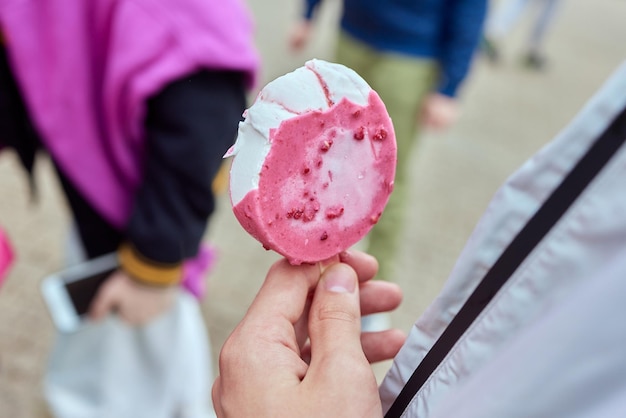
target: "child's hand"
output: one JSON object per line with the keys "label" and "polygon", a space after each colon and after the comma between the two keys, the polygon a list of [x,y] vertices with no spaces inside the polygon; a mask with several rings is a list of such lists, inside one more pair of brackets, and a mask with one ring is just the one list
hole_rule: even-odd
{"label": "child's hand", "polygon": [[126,322],[131,325],[144,325],[169,309],[173,303],[178,286],[160,287],[152,287],[139,283],[131,278],[122,270],[118,270],[109,277],[100,289],[91,305],[89,314],[92,319],[99,320],[114,311]]}
{"label": "child's hand", "polygon": [[458,105],[456,99],[437,93],[431,93],[425,100],[421,112],[421,117],[423,125],[427,128],[436,131],[442,131],[450,127],[458,118]]}
{"label": "child's hand", "polygon": [[311,22],[307,20],[300,20],[297,24],[293,26],[289,38],[289,46],[292,51],[296,52],[300,51],[308,44],[311,34]]}

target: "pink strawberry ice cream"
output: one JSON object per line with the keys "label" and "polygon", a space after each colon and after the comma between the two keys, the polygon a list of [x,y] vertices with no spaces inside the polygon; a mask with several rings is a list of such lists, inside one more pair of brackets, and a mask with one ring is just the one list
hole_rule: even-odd
{"label": "pink strawberry ice cream", "polygon": [[234,213],[241,225],[265,247],[283,255],[293,264],[312,263],[327,259],[345,250],[363,238],[378,220],[392,192],[396,161],[396,144],[392,123],[380,98],[355,72],[341,65],[313,59],[300,68],[269,83],[259,94],[253,105],[244,113],[245,119],[240,125],[237,142],[225,156],[234,156],[231,172],[230,190]]}

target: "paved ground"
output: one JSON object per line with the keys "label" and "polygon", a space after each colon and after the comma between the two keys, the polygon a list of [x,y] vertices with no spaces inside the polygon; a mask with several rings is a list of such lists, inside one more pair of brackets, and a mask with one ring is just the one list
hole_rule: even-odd
{"label": "paved ground", "polygon": [[[494,191],[515,168],[560,130],[626,55],[625,3],[612,0],[570,0],[565,2],[547,45],[550,61],[548,70],[541,73],[530,72],[518,66],[525,26],[524,22],[508,39],[504,62],[497,68],[479,60],[465,90],[462,120],[446,135],[425,135],[414,157],[414,184],[410,220],[406,228],[398,281],[405,290],[406,299],[392,318],[398,327],[407,330],[439,290],[463,245]],[[38,202],[31,202],[26,185],[12,154],[0,154],[0,222],[8,231],[18,252],[18,260],[0,294],[0,418],[46,417],[41,398],[40,380],[53,335],[52,326],[38,292],[38,282],[46,274],[61,267],[62,238],[68,219],[47,160],[42,160],[37,173],[40,192]],[[206,238],[219,247],[221,258],[211,278],[210,294],[203,306],[215,352],[244,313],[268,267],[276,258],[244,233],[230,212],[228,200],[223,197]],[[265,62],[262,78],[264,82],[296,67],[309,57],[329,58],[334,34],[333,24],[339,2],[327,2],[323,11],[318,38],[305,53],[298,56],[289,55],[284,44],[288,25],[297,13],[293,2],[274,0],[248,0],[257,21],[258,44]],[[376,367],[377,375],[381,377],[388,363]]]}

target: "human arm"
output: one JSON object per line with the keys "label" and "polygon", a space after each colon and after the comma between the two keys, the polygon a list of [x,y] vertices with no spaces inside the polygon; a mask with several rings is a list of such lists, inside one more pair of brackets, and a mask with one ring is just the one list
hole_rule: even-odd
{"label": "human arm", "polygon": [[139,324],[147,322],[170,306],[176,284],[180,281],[183,261],[195,255],[206,227],[207,220],[214,208],[214,200],[210,185],[221,164],[222,156],[235,139],[237,124],[245,107],[244,77],[241,73],[224,71],[199,71],[174,82],[148,101],[146,121],[147,147],[143,181],[135,196],[133,210],[125,232],[125,242],[118,251],[122,269],[106,282],[94,301],[91,311],[93,319],[99,319],[114,309],[130,323]]}
{"label": "human arm", "polygon": [[294,51],[301,51],[308,43],[311,36],[313,15],[321,0],[305,0],[305,9],[303,15],[293,26],[290,31],[289,38],[289,47]]}
{"label": "human arm", "polygon": [[434,92],[436,93],[430,93],[424,100],[419,117],[423,126],[434,131],[442,131],[454,124],[458,117],[458,102],[456,98]]}
{"label": "human arm", "polygon": [[466,77],[479,42],[487,10],[487,0],[447,0],[446,3],[441,35],[442,49],[439,59],[441,70],[441,75],[437,93],[450,97],[455,97],[461,84]]}
{"label": "human arm", "polygon": [[442,50],[438,59],[441,68],[439,84],[437,90],[427,96],[422,105],[418,118],[423,126],[434,131],[442,131],[448,128],[456,122],[459,112],[457,94],[459,88],[468,73],[474,53],[477,47],[486,13],[486,0],[448,0],[445,7],[445,13],[441,31],[442,43]]}
{"label": "human arm", "polygon": [[[357,252],[347,252],[340,256],[340,263],[331,264],[320,276],[320,265],[291,266],[284,260],[275,263],[270,270],[263,285],[244,318],[225,343],[220,354],[220,375],[213,386],[213,400],[219,418],[244,416],[267,417],[325,416],[360,417],[383,417],[375,379],[368,361],[376,361],[394,357],[404,340],[404,334],[397,330],[389,330],[377,333],[360,333],[360,315],[391,310],[400,304],[401,294],[398,286],[388,282],[370,281],[377,271],[377,263],[371,256]],[[310,351],[306,342],[310,338]]]}

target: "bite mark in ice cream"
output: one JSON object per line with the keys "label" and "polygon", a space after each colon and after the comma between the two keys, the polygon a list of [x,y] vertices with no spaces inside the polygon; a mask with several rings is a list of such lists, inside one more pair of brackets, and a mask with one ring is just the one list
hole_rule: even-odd
{"label": "bite mark in ice cream", "polygon": [[[307,62],[306,66],[276,80],[264,88],[240,125],[237,143],[228,153],[235,156],[231,172],[231,198],[235,215],[244,228],[267,248],[284,255],[292,263],[315,262],[332,257],[359,241],[378,220],[392,191],[396,157],[396,145],[392,125],[381,99],[356,73],[340,65],[315,60]],[[299,96],[298,87],[304,90],[304,97]]]}

